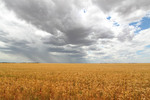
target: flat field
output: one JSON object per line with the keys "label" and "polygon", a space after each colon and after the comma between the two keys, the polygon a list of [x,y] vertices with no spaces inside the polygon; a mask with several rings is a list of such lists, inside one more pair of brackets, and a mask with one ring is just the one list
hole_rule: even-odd
{"label": "flat field", "polygon": [[4,64],[0,63],[0,100],[150,100],[150,64],[32,64],[34,63],[26,64],[11,64],[13,63]]}

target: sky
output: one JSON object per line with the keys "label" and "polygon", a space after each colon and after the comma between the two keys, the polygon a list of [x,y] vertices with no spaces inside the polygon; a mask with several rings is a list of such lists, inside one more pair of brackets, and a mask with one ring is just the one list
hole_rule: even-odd
{"label": "sky", "polygon": [[52,63],[150,63],[150,0],[0,0],[0,62],[29,62]]}

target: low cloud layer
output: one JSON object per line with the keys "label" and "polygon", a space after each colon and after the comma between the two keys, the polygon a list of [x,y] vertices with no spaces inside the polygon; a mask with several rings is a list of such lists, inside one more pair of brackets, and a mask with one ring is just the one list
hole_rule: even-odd
{"label": "low cloud layer", "polygon": [[[123,1],[117,0],[112,2],[112,0],[60,0],[8,0],[0,0],[0,10],[1,8],[0,17],[0,53],[2,56],[0,57],[0,61],[27,62],[68,63],[93,63],[132,62],[148,62],[147,60],[149,57],[145,55],[150,52],[145,46],[150,44],[149,40],[150,36],[148,33],[150,29],[143,30],[136,34],[137,27],[129,25],[130,23],[139,21],[149,13],[150,6],[150,2],[146,0],[132,0],[134,1],[124,0]],[[144,53],[142,57],[137,51],[143,50]]]}

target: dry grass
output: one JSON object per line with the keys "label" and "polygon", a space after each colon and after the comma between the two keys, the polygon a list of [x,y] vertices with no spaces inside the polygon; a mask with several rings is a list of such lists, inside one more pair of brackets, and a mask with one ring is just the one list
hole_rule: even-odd
{"label": "dry grass", "polygon": [[96,100],[105,100],[103,99],[110,100],[150,100],[150,64],[0,64],[0,100],[78,100],[80,99],[85,100],[89,99]]}

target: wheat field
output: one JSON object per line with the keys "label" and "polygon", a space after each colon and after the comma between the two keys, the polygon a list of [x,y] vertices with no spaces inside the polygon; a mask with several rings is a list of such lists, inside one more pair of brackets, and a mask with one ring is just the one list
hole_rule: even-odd
{"label": "wheat field", "polygon": [[16,64],[10,63],[6,64],[0,63],[0,100],[150,100],[150,64],[38,64],[34,63],[24,64]]}

